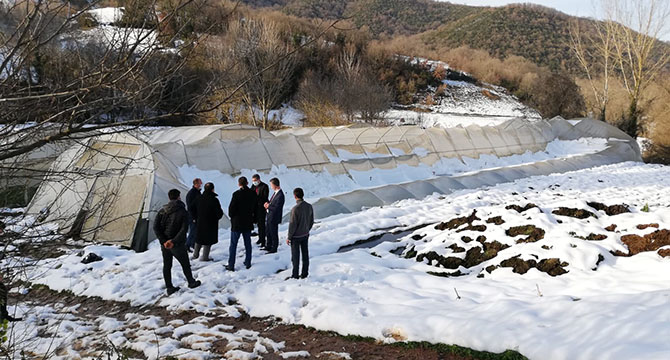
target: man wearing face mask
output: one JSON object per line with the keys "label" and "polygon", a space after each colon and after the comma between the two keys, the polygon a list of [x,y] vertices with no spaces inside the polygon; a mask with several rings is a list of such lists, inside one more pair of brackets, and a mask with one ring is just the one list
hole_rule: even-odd
{"label": "man wearing face mask", "polygon": [[266,211],[264,204],[269,201],[269,190],[268,185],[262,182],[259,174],[252,175],[252,185],[251,190],[255,192],[257,200],[255,211],[255,218],[254,220],[258,228],[258,239],[257,243],[263,248],[266,247]]}

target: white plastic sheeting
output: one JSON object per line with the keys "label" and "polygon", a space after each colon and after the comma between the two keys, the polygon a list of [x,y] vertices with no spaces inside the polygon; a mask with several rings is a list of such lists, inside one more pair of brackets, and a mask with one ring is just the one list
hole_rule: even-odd
{"label": "white plastic sheeting", "polygon": [[[185,165],[194,166],[201,170],[215,170],[233,175],[246,168],[264,172],[277,165],[317,172],[327,171],[333,175],[345,174],[353,177],[356,172],[378,169],[392,169],[402,165],[413,166],[432,165],[444,158],[478,157],[484,154],[504,156],[544,150],[548,142],[558,139],[569,140],[587,136],[609,138],[608,148],[600,153],[564,159],[549,160],[525,165],[487,170],[453,177],[436,177],[431,179],[361,190],[321,199],[314,204],[316,218],[358,211],[366,207],[380,206],[409,198],[421,198],[436,193],[446,194],[459,189],[489,186],[529,176],[561,172],[628,160],[640,161],[640,153],[636,142],[620,131],[602,122],[583,120],[574,126],[563,119],[530,122],[517,119],[492,127],[419,128],[415,126],[378,128],[364,127],[298,128],[271,133],[254,127],[238,124],[172,128],[94,137],[85,144],[76,145],[63,153],[52,165],[52,174],[47,176],[27,210],[28,214],[42,214],[42,220],[58,222],[62,231],[77,235],[87,240],[120,244],[143,250],[154,237],[151,224],[156,212],[166,202],[168,189],[176,188],[186,192],[188,188],[179,177],[178,168]],[[68,179],[59,178],[64,173],[71,173]],[[220,226],[230,226],[226,218]]]}

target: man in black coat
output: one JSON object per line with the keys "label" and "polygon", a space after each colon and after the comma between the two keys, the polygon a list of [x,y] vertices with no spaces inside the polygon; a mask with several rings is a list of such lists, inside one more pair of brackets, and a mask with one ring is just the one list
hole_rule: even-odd
{"label": "man in black coat", "polygon": [[200,261],[213,261],[209,256],[211,246],[218,243],[218,235],[219,227],[218,223],[224,214],[217,196],[218,196],[214,191],[214,184],[209,182],[204,185],[204,191],[197,204],[197,213],[196,228],[197,226],[196,243],[194,249],[193,259],[197,259],[200,255],[200,250],[202,247],[203,253]]}
{"label": "man in black coat", "polygon": [[266,248],[268,253],[276,253],[278,248],[279,242],[278,227],[282,220],[282,213],[285,200],[283,192],[280,186],[280,181],[276,178],[272,178],[270,181],[270,185],[273,191],[270,199],[264,206],[267,211],[266,225],[267,233],[267,244]]}
{"label": "man in black coat", "polygon": [[194,247],[197,230],[196,224],[197,214],[197,204],[201,194],[202,180],[199,178],[195,178],[193,181],[193,187],[189,191],[186,196],[186,204],[189,216],[189,224],[187,236],[186,246],[189,251]]}
{"label": "man in black coat", "polygon": [[163,260],[163,273],[168,295],[171,295],[180,288],[173,286],[171,275],[172,261],[173,257],[177,259],[181,266],[190,289],[200,286],[201,282],[193,278],[186,248],[186,234],[188,226],[188,215],[184,204],[180,199],[180,193],[178,189],[173,189],[168,192],[169,201],[158,213],[154,221],[153,229],[161,245],[161,249]]}
{"label": "man in black coat", "polygon": [[257,198],[255,192],[248,188],[248,181],[246,177],[239,177],[238,182],[239,190],[234,192],[229,206],[229,215],[231,222],[231,241],[229,249],[229,260],[226,269],[234,272],[237,246],[240,235],[244,238],[245,254],[244,265],[248,270],[251,266],[252,249],[251,240],[251,232],[253,229],[253,225],[257,202]]}
{"label": "man in black coat", "polygon": [[255,222],[258,228],[258,239],[257,244],[261,245],[261,248],[266,247],[266,211],[264,204],[269,201],[269,189],[268,185],[262,182],[259,174],[252,175],[252,185],[251,190],[254,191],[257,197],[257,204],[255,214]]}

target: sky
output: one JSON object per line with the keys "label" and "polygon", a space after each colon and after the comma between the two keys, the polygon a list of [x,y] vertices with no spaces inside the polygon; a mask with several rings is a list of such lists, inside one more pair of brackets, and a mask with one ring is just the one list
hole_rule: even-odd
{"label": "sky", "polygon": [[[567,14],[583,17],[596,17],[597,11],[597,6],[590,0],[445,0],[453,3],[480,6],[501,6],[513,3],[534,3],[557,9]],[[663,37],[663,40],[670,41],[670,32]]]}
{"label": "sky", "polygon": [[512,3],[534,3],[554,8],[571,15],[575,15],[585,17],[591,17],[595,12],[594,6],[590,0],[537,0],[533,1],[525,0],[518,0],[514,1],[504,0],[448,0],[449,2],[454,3],[478,6],[500,6]]}

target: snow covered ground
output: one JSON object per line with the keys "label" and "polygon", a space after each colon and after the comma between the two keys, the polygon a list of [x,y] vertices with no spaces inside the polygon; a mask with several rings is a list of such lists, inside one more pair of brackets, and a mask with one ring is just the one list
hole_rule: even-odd
{"label": "snow covered ground", "polygon": [[[58,303],[53,306],[36,305],[28,303],[20,306],[17,312],[24,317],[23,321],[15,323],[12,335],[9,340],[9,346],[17,344],[16,350],[22,349],[30,356],[47,355],[49,359],[81,359],[120,358],[121,349],[131,349],[143,358],[152,359],[171,357],[185,359],[209,359],[214,358],[211,352],[217,346],[214,342],[225,343],[222,354],[227,358],[242,359],[257,359],[270,352],[283,354],[284,344],[259,335],[256,331],[240,329],[224,324],[215,324],[216,316],[201,316],[185,321],[181,319],[164,319],[158,316],[133,313],[117,314],[117,316],[103,316],[88,313],[88,309],[79,305],[68,306]],[[22,358],[17,350],[14,357]]]}
{"label": "snow covered ground", "polygon": [[[130,302],[137,305],[154,304],[173,310],[228,311],[233,315],[240,308],[222,304],[235,302],[252,316],[279,316],[285,321],[348,334],[371,336],[387,342],[402,340],[426,340],[497,352],[512,348],[533,359],[667,359],[670,355],[670,307],[670,259],[659,256],[670,246],[628,257],[614,256],[612,252],[629,252],[621,240],[624,235],[650,235],[670,228],[670,168],[638,163],[624,163],[563,174],[534,177],[485,189],[465,190],[442,196],[435,195],[422,200],[404,200],[393,205],[330,217],[318,222],[310,239],[311,271],[307,280],[288,280],[291,253],[283,242],[277,254],[265,255],[255,251],[251,270],[222,271],[227,254],[228,230],[220,230],[220,244],[214,246],[212,256],[216,262],[194,262],[194,272],[204,285],[195,290],[185,289],[170,297],[164,295],[158,246],[154,241],[147,252],[139,254],[111,246],[87,246],[84,253],[95,252],[105,259],[88,265],[80,264],[82,253],[73,252],[41,265],[32,275],[35,281],[56,290],[67,289],[81,295]],[[385,242],[373,248],[337,253],[340,247],[394,228],[409,228],[428,224],[394,242]],[[439,261],[446,258],[464,258],[498,241],[495,256],[471,266],[448,267]],[[514,227],[530,224],[544,231],[536,243],[508,233]],[[596,201],[607,205],[626,204],[630,212],[610,216],[586,203]],[[508,267],[507,262],[539,261],[557,258],[551,274],[538,270],[541,265]],[[436,225],[457,217],[470,215],[475,210],[479,219],[450,229]],[[586,210],[594,215],[580,219],[552,213],[562,207]],[[505,208],[510,204],[536,204],[521,212]],[[183,286],[183,277],[177,266],[174,272],[176,283]],[[280,235],[284,242],[287,226],[283,224]],[[443,277],[457,270],[464,276]],[[484,222],[498,216],[505,222]]]}
{"label": "snow covered ground", "polygon": [[517,117],[515,116],[501,116],[489,115],[485,116],[474,114],[444,113],[428,112],[421,112],[410,110],[405,110],[393,109],[385,114],[385,119],[388,124],[401,126],[404,125],[417,125],[425,128],[438,127],[448,128],[460,126],[466,127],[471,125],[486,126],[493,126],[498,125]]}

